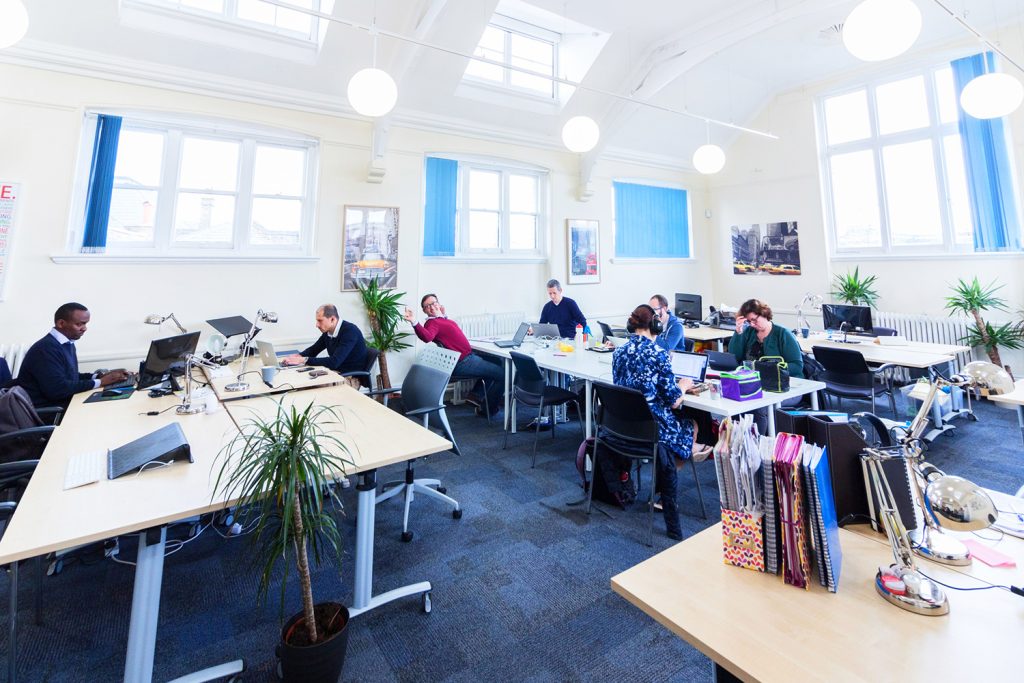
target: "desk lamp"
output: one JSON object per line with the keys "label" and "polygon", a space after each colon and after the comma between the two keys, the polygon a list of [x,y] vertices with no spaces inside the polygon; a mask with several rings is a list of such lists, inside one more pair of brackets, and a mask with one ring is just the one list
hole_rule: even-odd
{"label": "desk lamp", "polygon": [[804,296],[800,303],[796,306],[798,322],[798,326],[802,331],[806,330],[809,335],[810,325],[805,313],[805,308],[814,311],[821,311],[823,300],[822,296],[808,292]]}
{"label": "desk lamp", "polygon": [[158,314],[150,314],[145,317],[144,324],[159,325],[168,320],[171,320],[183,335],[188,331],[182,326],[173,313],[171,313],[165,316],[162,316]]}
{"label": "desk lamp", "polygon": [[278,315],[273,312],[266,312],[260,309],[256,315],[249,331],[245,336],[240,348],[242,357],[242,363],[235,382],[229,384],[224,387],[226,391],[234,392],[247,390],[250,385],[242,379],[246,372],[246,365],[249,352],[249,347],[252,340],[261,330],[256,324],[260,322],[275,323],[278,321]]}
{"label": "desk lamp", "polygon": [[205,407],[193,403],[193,388],[192,371],[194,367],[199,366],[211,369],[219,369],[220,366],[194,354],[190,354],[186,359],[185,374],[185,387],[182,399],[182,403],[176,409],[176,414],[181,415],[187,415],[196,414],[204,411]]}

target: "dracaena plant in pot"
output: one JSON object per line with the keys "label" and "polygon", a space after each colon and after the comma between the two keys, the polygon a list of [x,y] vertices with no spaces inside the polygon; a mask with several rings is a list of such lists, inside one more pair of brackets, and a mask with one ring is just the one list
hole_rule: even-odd
{"label": "dracaena plant in pot", "polygon": [[[284,623],[278,653],[281,673],[286,681],[338,681],[347,648],[349,615],[346,606],[333,602],[315,603],[313,599],[310,558],[317,567],[328,558],[340,565],[342,542],[335,516],[342,508],[333,488],[352,464],[350,447],[336,436],[344,432],[345,423],[340,408],[311,405],[301,408],[284,404],[284,400],[268,399],[268,406],[241,422],[239,433],[221,450],[215,491],[238,507],[237,517],[251,535],[254,564],[260,568],[258,600],[263,603],[276,576],[277,562],[294,563],[300,586],[302,610]],[[286,585],[290,572],[286,569],[280,577],[281,617],[285,614]]]}
{"label": "dracaena plant in pot", "polygon": [[1021,327],[1010,322],[995,326],[983,318],[982,313],[989,310],[1007,310],[1006,301],[995,294],[1003,287],[996,285],[994,281],[987,286],[982,286],[976,276],[969,282],[961,279],[951,287],[953,294],[946,297],[946,309],[952,313],[960,313],[970,316],[974,324],[967,327],[967,335],[959,340],[970,346],[979,346],[983,347],[991,362],[1009,372],[1011,368],[1003,365],[998,348],[1019,349],[1024,347],[1024,338]]}

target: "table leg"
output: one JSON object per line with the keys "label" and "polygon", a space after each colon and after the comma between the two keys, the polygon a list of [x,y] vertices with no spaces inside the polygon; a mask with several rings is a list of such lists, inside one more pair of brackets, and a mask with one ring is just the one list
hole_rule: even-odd
{"label": "table leg", "polygon": [[819,410],[819,406],[818,391],[813,391],[811,394],[811,406],[813,410]]}
{"label": "table leg", "polygon": [[593,411],[592,406],[593,384],[591,379],[586,379],[585,382],[585,434],[586,438],[591,438],[593,435],[592,416]]}
{"label": "table leg", "polygon": [[515,423],[510,414],[510,398],[512,387],[511,367],[512,367],[511,359],[503,359],[505,378],[505,389],[503,398],[504,402],[504,427],[506,430],[510,429],[510,420],[511,422],[511,427],[514,431]]}
{"label": "table leg", "polygon": [[1017,410],[1018,422],[1022,437],[1024,440],[1024,405],[1018,405]]}
{"label": "table leg", "polygon": [[775,416],[775,412],[776,406],[772,405],[767,407],[767,426],[768,436],[775,436],[776,432]]}
{"label": "table leg", "polygon": [[429,593],[432,585],[426,581],[408,585],[374,596],[372,592],[373,585],[373,551],[376,499],[376,469],[359,474],[360,481],[357,486],[358,500],[355,560],[355,575],[353,605],[349,610],[350,616],[355,616],[402,597],[420,594],[424,594],[424,611],[429,611]]}

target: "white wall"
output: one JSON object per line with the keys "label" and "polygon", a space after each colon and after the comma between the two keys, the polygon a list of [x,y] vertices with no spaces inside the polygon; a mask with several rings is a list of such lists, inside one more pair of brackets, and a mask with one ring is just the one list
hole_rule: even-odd
{"label": "white wall", "polygon": [[[55,307],[68,300],[80,301],[92,310],[91,328],[78,346],[83,365],[139,358],[160,330],[140,323],[145,314],[174,312],[187,328],[209,331],[203,319],[239,314],[251,317],[258,308],[278,311],[282,322],[265,330],[265,338],[291,344],[314,337],[313,311],[322,302],[335,302],[345,318],[366,324],[357,293],[340,293],[341,216],[344,204],[388,205],[400,207],[399,289],[409,293],[407,300],[416,311],[420,293],[436,290],[452,315],[520,310],[536,316],[546,299],[544,283],[551,276],[566,280],[565,219],[584,218],[600,220],[603,272],[601,284],[565,287],[589,316],[624,314],[656,292],[696,291],[710,296],[711,270],[704,256],[712,247],[705,232],[705,179],[672,171],[615,163],[600,163],[593,177],[594,195],[588,203],[575,200],[577,159],[575,155],[400,128],[392,130],[387,157],[387,175],[382,185],[365,182],[371,128],[369,123],[21,67],[0,66],[0,179],[20,183],[22,190],[8,272],[5,301],[0,302],[0,342],[31,342],[47,332]],[[315,253],[319,260],[311,263],[119,264],[102,261],[82,264],[56,264],[49,257],[65,252],[76,159],[84,111],[93,107],[155,110],[224,118],[299,131],[322,140]],[[552,169],[549,261],[531,264],[426,263],[421,259],[423,158],[427,152],[465,153],[526,161]],[[631,264],[613,263],[611,179],[644,178],[690,188],[697,260],[687,262]]]}

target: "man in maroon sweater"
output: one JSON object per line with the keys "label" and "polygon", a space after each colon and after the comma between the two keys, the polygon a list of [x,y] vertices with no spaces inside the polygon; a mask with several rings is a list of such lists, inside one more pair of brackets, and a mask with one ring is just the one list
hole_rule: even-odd
{"label": "man in maroon sweater", "polygon": [[[484,384],[491,415],[497,414],[503,404],[505,374],[502,366],[498,360],[479,356],[472,351],[468,340],[458,324],[446,317],[436,295],[431,293],[423,296],[421,300],[421,307],[427,318],[422,325],[416,322],[414,315],[410,308],[405,309],[405,319],[412,324],[417,337],[425,343],[433,342],[445,348],[458,352],[461,356],[451,376],[455,379],[480,379]],[[483,402],[479,393],[475,396],[471,393],[469,400],[482,406]],[[479,385],[473,391],[478,392]]]}

